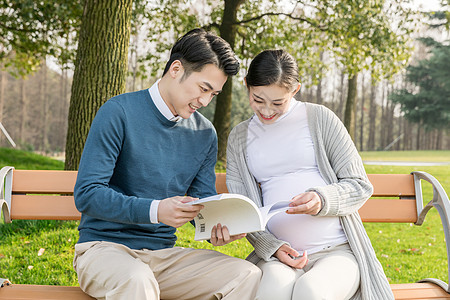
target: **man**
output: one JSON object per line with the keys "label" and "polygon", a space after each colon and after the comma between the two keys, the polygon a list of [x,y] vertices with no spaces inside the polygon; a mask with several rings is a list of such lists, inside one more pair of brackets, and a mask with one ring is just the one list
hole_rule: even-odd
{"label": "man", "polygon": [[[178,40],[173,47],[162,78],[149,89],[117,96],[107,101],[99,110],[92,124],[80,163],[74,194],[77,208],[82,214],[79,230],[80,237],[75,249],[74,267],[77,272],[81,288],[96,299],[253,299],[261,276],[260,271],[253,265],[246,261],[224,255],[215,251],[194,249],[174,248],[176,228],[192,220],[203,206],[188,204],[195,199],[216,194],[214,169],[217,151],[217,137],[212,124],[196,111],[210,102],[221,90],[228,77],[236,74],[240,67],[230,46],[220,37],[200,29],[194,29]],[[212,232],[214,245],[222,245],[243,236],[229,236],[227,228],[218,225]]]}

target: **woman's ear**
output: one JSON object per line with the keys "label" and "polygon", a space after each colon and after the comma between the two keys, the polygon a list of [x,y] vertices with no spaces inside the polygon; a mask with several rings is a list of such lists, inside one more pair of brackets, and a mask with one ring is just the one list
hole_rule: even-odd
{"label": "woman's ear", "polygon": [[297,93],[297,91],[298,93],[301,87],[301,83],[298,83],[298,85],[294,92],[293,91],[293,95],[294,97]]}

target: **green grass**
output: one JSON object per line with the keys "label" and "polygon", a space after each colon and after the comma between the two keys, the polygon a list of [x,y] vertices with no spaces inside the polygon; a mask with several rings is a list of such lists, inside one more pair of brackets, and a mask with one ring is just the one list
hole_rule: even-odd
{"label": "green grass", "polygon": [[64,167],[64,163],[60,161],[49,158],[29,152],[7,148],[0,148],[0,168],[6,166],[12,166],[16,168],[16,169],[33,170],[41,169],[46,170],[62,170]]}
{"label": "green grass", "polygon": [[[26,221],[18,220],[10,224],[0,224],[0,277],[5,277],[17,283],[61,285],[77,285],[76,275],[72,268],[74,245],[78,238],[77,226],[78,222],[68,221]],[[430,277],[438,278],[447,282],[447,271],[446,248],[443,230],[439,216],[436,210],[432,209],[427,216],[423,226],[416,226],[412,224],[390,224],[366,223],[365,226],[378,257],[391,283],[403,283],[414,282],[420,279]],[[235,257],[245,258],[252,249],[248,242],[244,239],[222,247],[214,247],[206,242],[197,242],[193,240],[194,234],[193,228],[189,223],[178,229],[177,233],[178,239],[176,246],[213,249]],[[0,148],[0,166],[11,165],[21,169],[63,169],[62,163],[24,152]],[[416,170],[428,172],[438,179],[446,191],[450,192],[450,166],[413,167],[401,166],[381,166],[367,165],[366,169],[368,173],[409,173]],[[405,160],[421,161],[431,152],[425,151],[419,151],[415,157],[415,152],[403,152]],[[425,202],[431,200],[432,190],[429,184],[423,183],[423,189]],[[389,155],[384,152],[376,152],[385,160],[391,160],[397,153]],[[450,151],[438,151],[445,160]],[[40,248],[46,249],[42,255],[38,255]],[[374,154],[370,151],[371,160],[376,160]],[[367,151],[361,155],[366,156]]]}

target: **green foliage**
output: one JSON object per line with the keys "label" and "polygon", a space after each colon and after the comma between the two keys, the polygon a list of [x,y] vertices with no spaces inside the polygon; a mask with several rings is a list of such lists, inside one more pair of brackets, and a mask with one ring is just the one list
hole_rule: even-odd
{"label": "green foliage", "polygon": [[[326,21],[332,44],[330,48],[338,60],[345,68],[349,75],[355,75],[365,69],[371,69],[372,77],[378,79],[383,77],[389,78],[406,66],[411,50],[407,45],[409,33],[413,30],[406,25],[412,22],[411,11],[405,8],[409,1],[392,0],[382,1],[338,1],[331,5],[326,1],[319,1],[320,15]],[[392,21],[396,20],[397,24]]]}
{"label": "green foliage", "polygon": [[423,125],[426,129],[441,128],[448,128],[450,120],[450,45],[446,44],[442,44],[426,38],[423,42],[433,46],[430,51],[431,55],[429,58],[420,61],[415,65],[408,66],[406,78],[408,82],[412,84],[413,88],[399,90],[390,97],[395,103],[399,103],[406,119],[412,122]]}
{"label": "green foliage", "polygon": [[63,41],[75,37],[69,37],[73,32],[78,30],[80,17],[82,13],[82,7],[80,1],[61,0],[53,1],[13,0],[3,0],[0,4],[0,60],[11,73],[17,76],[23,76],[36,70],[41,60],[48,55],[59,57],[63,62],[67,62],[73,55],[73,48],[70,52]]}
{"label": "green foliage", "polygon": [[[291,0],[282,5],[273,0],[244,1],[236,13],[237,21],[233,23],[237,30],[235,51],[245,67],[249,60],[264,49],[273,48],[284,48],[295,56],[299,64],[301,78],[311,74],[315,83],[327,69],[320,59],[320,53],[329,50],[333,53],[337,61],[345,67],[349,74],[355,74],[364,69],[372,68],[374,77],[389,77],[405,66],[411,49],[407,46],[408,34],[412,31],[405,25],[412,22],[410,10],[406,9],[405,1],[396,0],[376,1],[313,1],[307,4],[300,1]],[[223,12],[225,2],[181,0],[167,2],[156,1],[148,13],[148,19],[152,20],[152,28],[147,38],[155,45],[156,51],[152,52],[145,58],[152,67],[152,75],[162,69],[160,57],[166,57],[175,38],[188,30],[199,26],[209,29],[218,29],[223,22]],[[394,28],[392,19],[398,20]]]}

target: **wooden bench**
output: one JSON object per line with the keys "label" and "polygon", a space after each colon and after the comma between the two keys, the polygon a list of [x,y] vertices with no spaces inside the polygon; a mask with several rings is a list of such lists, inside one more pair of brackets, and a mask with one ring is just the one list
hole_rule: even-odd
{"label": "wooden bench", "polygon": [[[437,209],[440,215],[445,234],[448,266],[450,257],[449,236],[450,205],[448,197],[441,185],[433,176],[423,172],[414,172],[410,174],[370,174],[369,178],[374,186],[374,195],[360,210],[360,215],[364,222],[382,222],[393,223],[404,222],[422,225],[428,211],[433,207]],[[5,167],[0,170],[0,204],[6,222],[17,219],[74,220],[78,220],[81,216],[74,205],[73,190],[77,175],[76,171],[15,170],[11,167]],[[0,288],[0,299],[93,299],[81,291],[80,287],[69,287],[36,285],[14,284]],[[449,285],[441,280],[428,278],[416,283],[398,284],[390,284],[396,299],[450,299]],[[421,180],[429,181],[433,187],[433,199],[423,208]],[[217,173],[216,187],[219,193],[227,192],[224,173]]]}

